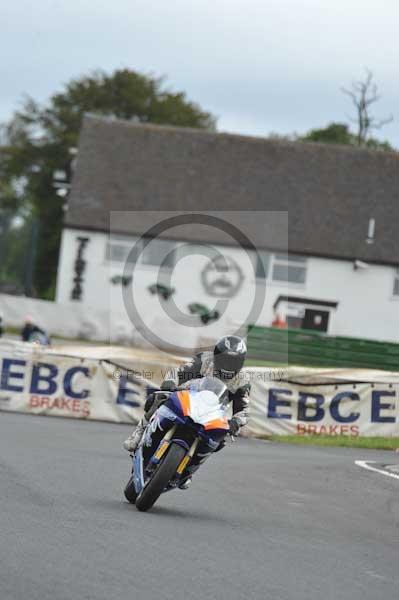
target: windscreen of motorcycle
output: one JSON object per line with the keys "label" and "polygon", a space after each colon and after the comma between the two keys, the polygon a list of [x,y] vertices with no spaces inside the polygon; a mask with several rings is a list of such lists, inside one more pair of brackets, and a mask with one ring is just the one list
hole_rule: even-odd
{"label": "windscreen of motorcycle", "polygon": [[196,393],[200,392],[205,391],[213,392],[217,397],[220,403],[226,394],[227,390],[226,386],[219,378],[207,376],[202,378],[194,379],[189,382],[187,387],[189,388],[190,392]]}
{"label": "windscreen of motorcycle", "polygon": [[190,400],[190,416],[194,421],[203,425],[216,420],[225,418],[226,407],[222,400],[226,394],[227,390],[226,386],[218,379],[211,377],[207,377],[199,379],[193,380],[189,383]]}

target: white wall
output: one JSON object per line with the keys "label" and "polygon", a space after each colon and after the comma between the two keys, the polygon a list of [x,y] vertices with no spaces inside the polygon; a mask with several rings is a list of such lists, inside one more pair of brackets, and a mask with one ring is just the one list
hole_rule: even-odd
{"label": "white wall", "polygon": [[[109,262],[106,258],[106,248],[108,236],[104,234],[65,229],[62,238],[56,300],[63,305],[84,305],[87,309],[89,319],[92,308],[107,312],[112,323],[110,328],[119,329],[129,335],[129,329],[132,335],[138,323],[132,323],[126,313],[122,295],[122,286],[112,284],[111,279],[116,275],[123,276],[124,263]],[[247,276],[238,295],[229,300],[227,313],[224,318],[203,327],[197,317],[199,327],[189,331],[176,325],[174,318],[168,319],[157,295],[151,295],[147,288],[157,281],[158,267],[139,265],[134,272],[134,299],[140,313],[153,330],[162,331],[169,343],[173,344],[178,342],[182,335],[191,337],[186,342],[191,348],[198,346],[198,337],[212,341],[243,322],[242,316],[243,310],[251,299],[254,292],[255,280],[253,268],[246,254],[239,250],[230,247],[228,251],[221,249],[222,253],[230,255],[239,265],[244,274],[251,273],[251,278]],[[204,257],[197,256],[190,259],[186,258],[178,263],[178,267],[173,272],[171,284],[176,290],[173,298],[181,312],[188,313],[188,304],[195,302],[203,303],[211,310],[215,305],[216,299],[206,293],[202,285],[200,273],[208,260]],[[86,268],[83,274],[83,293],[81,302],[71,300],[74,275],[74,265],[77,255],[80,235],[90,238],[82,256],[86,263]],[[271,316],[267,315],[266,322],[270,321]]]}
{"label": "white wall", "polygon": [[[109,341],[110,333],[104,326],[104,322],[107,326],[108,316],[106,312],[97,309],[89,311],[84,305],[64,304],[12,295],[0,294],[0,314],[3,319],[3,326],[21,329],[27,315],[32,316],[34,323],[41,327],[51,335],[56,335],[67,338],[83,338],[98,341]],[[90,311],[90,318],[87,317]]]}
{"label": "white wall", "polygon": [[[399,297],[392,297],[395,268],[371,265],[367,269],[355,271],[351,262],[317,258],[309,258],[307,262],[307,276],[305,284],[284,284],[267,281],[266,299],[258,321],[259,325],[269,326],[273,318],[273,304],[279,295],[288,295],[338,302],[338,308],[331,313],[329,334],[399,341]],[[113,275],[123,275],[123,264],[106,261],[106,247],[108,236],[102,233],[83,232],[65,229],[63,233],[57,289],[57,301],[63,304],[84,305],[90,314],[91,307],[106,311],[111,315],[126,315],[122,298],[121,287],[109,283]],[[201,282],[201,272],[206,262],[203,257],[194,257],[190,262],[186,258],[173,273],[172,284],[176,291],[173,297],[180,310],[186,311],[189,302],[201,302],[211,309],[215,304],[216,299],[207,293]],[[221,248],[221,252],[231,257],[240,265],[245,278],[242,288],[236,296],[230,299],[227,313],[222,320],[202,329],[204,335],[211,331],[215,334],[219,327],[221,332],[230,323],[243,322],[254,297],[256,281],[254,271],[245,253],[235,248]],[[158,271],[156,267],[140,265],[135,268],[133,288],[136,304],[147,320],[153,319],[154,327],[161,325],[167,329],[167,318],[157,296],[152,296],[147,288],[156,281]],[[83,257],[87,264],[83,279],[83,296],[81,302],[71,301],[70,296],[73,285],[74,266],[77,250],[77,239],[80,234],[90,238]],[[110,317],[116,327],[115,317]],[[172,320],[170,327],[175,330]]]}
{"label": "white wall", "polygon": [[393,297],[395,269],[387,266],[369,265],[367,269],[354,270],[353,262],[316,258],[312,258],[309,262],[308,278],[306,285],[306,295],[339,301],[338,309],[332,314],[331,333],[335,335],[351,336],[399,342],[399,296]]}

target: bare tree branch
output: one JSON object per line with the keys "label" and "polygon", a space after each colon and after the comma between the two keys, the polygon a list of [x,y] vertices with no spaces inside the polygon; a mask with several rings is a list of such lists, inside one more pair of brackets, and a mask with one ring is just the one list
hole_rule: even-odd
{"label": "bare tree branch", "polygon": [[353,81],[350,89],[342,87],[341,91],[351,99],[356,111],[356,117],[349,119],[353,122],[357,123],[357,132],[356,136],[358,145],[362,146],[366,144],[372,130],[375,129],[380,129],[385,125],[393,120],[392,114],[389,117],[378,119],[369,112],[370,107],[382,97],[378,93],[378,87],[373,81],[373,74],[371,70],[366,69],[366,76],[364,80],[357,81]]}

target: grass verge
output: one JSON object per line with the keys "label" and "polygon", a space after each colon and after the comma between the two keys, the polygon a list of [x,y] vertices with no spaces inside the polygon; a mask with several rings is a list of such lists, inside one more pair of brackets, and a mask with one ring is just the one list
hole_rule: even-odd
{"label": "grass verge", "polygon": [[299,445],[305,445],[329,447],[345,447],[390,450],[399,449],[399,437],[357,437],[341,436],[311,435],[306,436],[298,435],[289,435],[285,436],[275,435],[269,436],[259,436],[263,439],[279,442],[289,443]]}

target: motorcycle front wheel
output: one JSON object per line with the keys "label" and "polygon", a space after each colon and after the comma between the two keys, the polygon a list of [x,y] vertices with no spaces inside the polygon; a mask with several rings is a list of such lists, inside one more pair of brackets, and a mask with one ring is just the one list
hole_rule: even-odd
{"label": "motorcycle front wheel", "polygon": [[136,508],[140,511],[146,511],[151,508],[162,493],[167,485],[174,476],[180,463],[186,454],[186,450],[177,444],[172,443],[164,458],[152,478],[139,495],[136,500]]}

